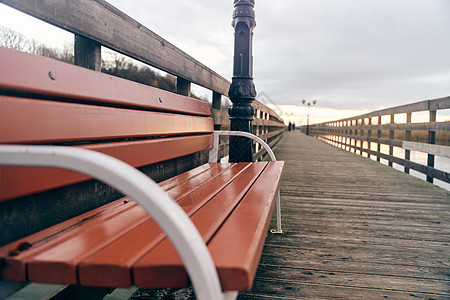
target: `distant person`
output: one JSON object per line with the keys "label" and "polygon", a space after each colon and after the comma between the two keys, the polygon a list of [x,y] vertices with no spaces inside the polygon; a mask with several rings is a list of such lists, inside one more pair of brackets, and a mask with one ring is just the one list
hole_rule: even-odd
{"label": "distant person", "polygon": [[288,127],[288,131],[291,131],[292,125],[291,121],[290,123],[289,121]]}
{"label": "distant person", "polygon": [[295,123],[296,122],[292,123],[292,131],[295,131]]}

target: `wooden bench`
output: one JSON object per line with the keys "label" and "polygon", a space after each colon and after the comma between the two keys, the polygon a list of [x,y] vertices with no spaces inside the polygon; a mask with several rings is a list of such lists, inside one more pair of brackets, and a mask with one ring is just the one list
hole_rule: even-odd
{"label": "wooden bench", "polygon": [[[0,47],[0,166],[0,210],[2,238],[0,246],[0,279],[6,281],[47,283],[107,287],[128,287],[133,286],[149,288],[184,287],[192,284],[199,299],[217,299],[236,295],[236,291],[251,289],[277,196],[284,163],[279,161],[247,163],[217,163],[216,150],[219,132],[215,133],[208,103],[53,60]],[[206,160],[206,163],[182,173],[179,167],[194,160]],[[110,201],[117,192],[92,177],[111,185],[127,196]],[[157,185],[143,172],[153,178],[164,179]],[[211,162],[207,162],[211,148]]]}

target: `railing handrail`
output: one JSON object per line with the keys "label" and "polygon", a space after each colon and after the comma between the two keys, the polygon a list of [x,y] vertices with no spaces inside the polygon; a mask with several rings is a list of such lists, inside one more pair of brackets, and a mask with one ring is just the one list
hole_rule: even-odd
{"label": "railing handrail", "polygon": [[450,96],[431,100],[427,100],[409,104],[388,108],[370,112],[365,114],[359,115],[352,117],[346,118],[315,124],[309,126],[313,126],[329,124],[340,122],[357,120],[389,115],[396,114],[401,114],[417,112],[426,111],[433,111],[445,109],[450,109]]}
{"label": "railing handrail", "polygon": [[[435,168],[435,156],[450,157],[450,146],[436,145],[441,140],[436,138],[436,133],[450,131],[450,121],[437,122],[436,118],[438,110],[450,108],[450,96],[437,99],[424,101],[380,110],[350,118],[310,125],[309,132],[335,146],[370,157],[375,155],[378,162],[381,158],[388,160],[388,165],[392,167],[394,163],[402,165],[406,173],[411,169],[427,175],[427,181],[432,183],[434,178],[450,183],[450,173]],[[410,161],[410,151],[424,152],[428,155],[427,164],[423,165]],[[428,122],[412,123],[412,113],[426,111],[430,114]],[[427,131],[427,142],[419,142],[420,134],[416,136],[414,141],[412,131]],[[394,147],[399,147],[405,150],[405,158],[394,157]],[[395,123],[395,117],[399,114],[406,114],[406,122]],[[389,154],[381,152],[381,145],[389,145]],[[390,123],[382,123],[382,116],[389,116]],[[401,137],[395,134],[399,131],[404,131]],[[448,143],[447,138],[443,134],[444,142]],[[371,121],[376,116],[376,125]],[[372,148],[372,143],[376,144],[376,150]],[[388,138],[386,132],[390,133]],[[425,140],[424,135],[421,140]]]}

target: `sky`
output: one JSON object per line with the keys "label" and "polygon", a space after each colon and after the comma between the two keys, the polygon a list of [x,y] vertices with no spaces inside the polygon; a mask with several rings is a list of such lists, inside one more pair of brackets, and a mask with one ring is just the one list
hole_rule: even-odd
{"label": "sky", "polygon": [[[317,105],[311,111],[312,122],[322,114],[321,121],[339,118],[394,106],[443,97],[450,96],[450,0],[255,0],[256,24],[253,42],[254,70],[254,82],[259,95],[258,99],[267,102],[269,98],[278,105],[285,114],[285,118],[298,118],[299,123],[304,123],[306,107],[302,107],[301,100],[317,100]],[[113,5],[229,80],[232,76],[234,30],[231,26],[233,7],[233,0],[178,0],[161,1],[127,0],[107,0]],[[31,25],[31,21],[23,21],[0,4],[0,25],[7,26],[13,22],[18,31],[36,30],[41,26]],[[54,33],[52,39],[65,40],[64,34]],[[49,30],[44,29],[44,39]]]}

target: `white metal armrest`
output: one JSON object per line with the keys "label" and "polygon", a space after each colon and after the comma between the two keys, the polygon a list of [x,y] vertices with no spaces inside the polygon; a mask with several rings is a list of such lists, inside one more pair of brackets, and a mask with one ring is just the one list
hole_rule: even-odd
{"label": "white metal armrest", "polygon": [[[256,141],[266,150],[270,157],[272,161],[276,161],[276,158],[272,150],[268,144],[263,140],[257,136],[253,134],[247,132],[239,131],[214,131],[214,143],[212,148],[209,153],[209,162],[217,162],[218,158],[218,154],[219,136],[222,135],[230,135],[246,137],[252,139]],[[280,190],[278,193],[276,203],[277,228],[278,229],[271,229],[271,233],[275,233],[282,234],[281,221],[281,211]]]}
{"label": "white metal armrest", "polygon": [[222,292],[217,272],[209,252],[201,236],[189,218],[176,202],[151,179],[133,167],[115,158],[95,151],[70,147],[48,146],[26,146],[0,145],[0,165],[36,166],[64,168],[83,173],[98,179],[110,185],[131,198],[144,208],[154,219],[171,240],[181,257],[191,278],[196,295],[200,299],[226,299],[236,297],[236,292]]}
{"label": "white metal armrest", "polygon": [[218,154],[219,136],[222,135],[230,135],[246,137],[254,140],[258,142],[268,153],[272,161],[276,161],[276,158],[272,150],[268,144],[263,140],[257,136],[253,134],[247,132],[239,131],[214,131],[214,145],[212,149],[210,150],[209,155],[209,162],[217,162],[218,158]]}

